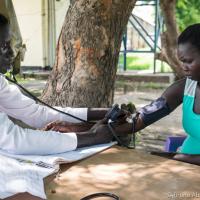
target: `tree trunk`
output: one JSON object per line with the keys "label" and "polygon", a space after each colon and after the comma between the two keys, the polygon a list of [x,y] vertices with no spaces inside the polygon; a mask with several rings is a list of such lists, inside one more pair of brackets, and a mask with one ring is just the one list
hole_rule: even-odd
{"label": "tree trunk", "polygon": [[47,84],[42,96],[42,99],[46,102],[52,105],[57,105],[79,107],[105,107],[110,106],[113,102],[114,86],[119,54],[123,33],[128,21],[130,15],[135,4],[136,0],[78,0],[73,1],[67,12],[58,43],[57,48],[56,62],[51,73]]}
{"label": "tree trunk", "polygon": [[175,12],[176,0],[161,0],[160,3],[160,8],[161,8],[165,23],[166,27],[166,31],[162,33],[161,38],[162,49],[160,53],[156,55],[156,58],[166,62],[170,65],[176,76],[180,78],[183,77],[183,72],[181,68],[181,65],[178,59],[177,54],[177,46],[178,30],[176,22]]}

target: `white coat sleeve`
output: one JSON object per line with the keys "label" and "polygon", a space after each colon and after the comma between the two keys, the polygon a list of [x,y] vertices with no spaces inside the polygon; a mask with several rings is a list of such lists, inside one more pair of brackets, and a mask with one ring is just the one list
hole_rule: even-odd
{"label": "white coat sleeve", "polygon": [[[64,121],[73,122],[75,123],[80,121],[66,115],[62,114],[47,107],[38,104],[33,100],[26,96],[21,93],[17,86],[9,84],[8,83],[2,75],[0,75],[0,111],[4,112],[10,116],[11,116],[24,122],[30,126],[36,128],[41,128],[43,127],[50,122],[57,120]],[[87,120],[87,108],[73,108],[68,107],[64,108],[58,108],[68,113],[78,117],[82,119]]]}
{"label": "white coat sleeve", "polygon": [[26,129],[24,129],[14,124],[8,117],[5,113],[0,112],[0,149],[1,149],[10,153],[15,154],[21,154],[40,155],[46,155],[51,154],[62,153],[68,151],[75,150],[77,146],[77,137],[75,133],[65,133],[67,134],[51,131],[46,131],[48,132],[38,130]]}

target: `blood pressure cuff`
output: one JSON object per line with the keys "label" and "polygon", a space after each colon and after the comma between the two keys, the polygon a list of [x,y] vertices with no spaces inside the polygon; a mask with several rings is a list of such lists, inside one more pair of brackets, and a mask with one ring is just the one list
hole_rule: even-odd
{"label": "blood pressure cuff", "polygon": [[166,98],[161,97],[156,100],[152,102],[148,105],[142,108],[138,111],[140,113],[140,117],[142,118],[144,124],[147,126],[153,123],[169,114],[171,111],[168,104],[167,103],[165,99]]}

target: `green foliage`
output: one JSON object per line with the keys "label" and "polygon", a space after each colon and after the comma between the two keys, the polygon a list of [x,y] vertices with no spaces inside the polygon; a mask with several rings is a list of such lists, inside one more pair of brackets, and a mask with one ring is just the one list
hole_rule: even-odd
{"label": "green foliage", "polygon": [[199,18],[200,13],[200,9],[199,11],[200,5],[200,1],[198,0],[177,0],[176,7],[176,13],[177,21],[179,28],[180,31],[182,31],[188,26],[195,23],[199,23],[200,21],[200,16]]}

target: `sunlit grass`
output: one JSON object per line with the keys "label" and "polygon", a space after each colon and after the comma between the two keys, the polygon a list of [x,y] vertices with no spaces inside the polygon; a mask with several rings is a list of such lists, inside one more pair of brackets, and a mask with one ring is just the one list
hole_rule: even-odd
{"label": "sunlit grass", "polygon": [[[151,65],[151,58],[147,60],[145,59],[141,59],[140,57],[131,55],[127,55],[126,61],[127,65],[127,70],[142,70],[149,69]],[[121,67],[122,65],[123,67],[124,59],[123,55],[120,55],[119,60],[119,64]]]}
{"label": "sunlit grass", "polygon": [[[153,54],[145,53],[129,53],[127,54],[126,63],[127,63],[126,68],[128,70],[152,70],[153,72],[154,66],[154,59]],[[156,60],[156,72],[172,72],[171,68],[165,63],[158,60]],[[121,69],[123,69],[124,62],[124,58],[123,54],[120,54],[119,58],[118,67]]]}

